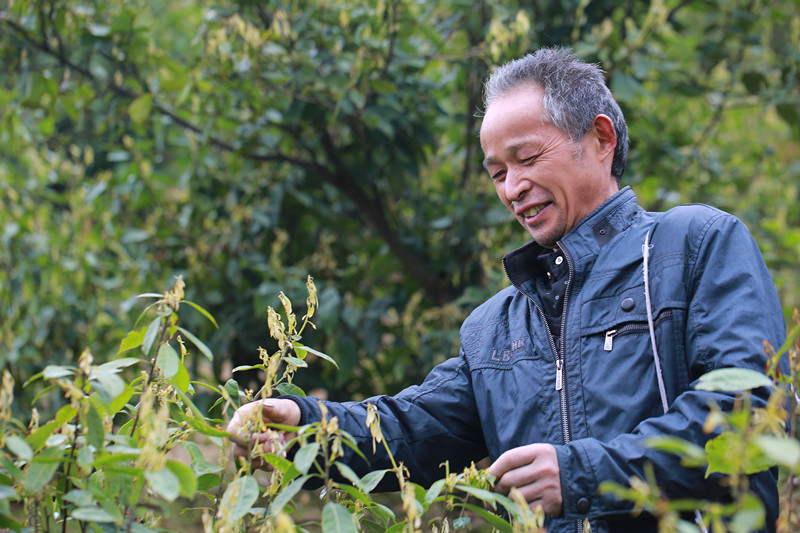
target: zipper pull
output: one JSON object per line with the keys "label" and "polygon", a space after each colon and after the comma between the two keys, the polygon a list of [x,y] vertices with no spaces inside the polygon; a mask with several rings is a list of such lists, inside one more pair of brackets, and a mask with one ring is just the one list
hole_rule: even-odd
{"label": "zipper pull", "polygon": [[610,330],[605,334],[604,349],[606,351],[612,351],[613,345],[613,338],[616,334],[618,330]]}
{"label": "zipper pull", "polygon": [[563,360],[559,358],[556,362],[557,371],[556,375],[556,379],[555,390],[560,391],[563,387]]}

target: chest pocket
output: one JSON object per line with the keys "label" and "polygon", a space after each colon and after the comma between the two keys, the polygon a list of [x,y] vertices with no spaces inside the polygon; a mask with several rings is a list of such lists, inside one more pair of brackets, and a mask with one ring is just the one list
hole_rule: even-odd
{"label": "chest pocket", "polygon": [[[581,325],[580,333],[582,380],[587,398],[592,398],[594,408],[589,415],[589,428],[606,428],[611,436],[618,431],[628,432],[639,420],[663,414],[653,356],[643,283],[609,296],[596,298],[583,303],[581,307]],[[686,312],[686,303],[677,300],[661,299],[653,302],[652,310],[656,340],[669,402],[689,386],[684,344],[684,327]],[[608,435],[594,435],[602,438]]]}

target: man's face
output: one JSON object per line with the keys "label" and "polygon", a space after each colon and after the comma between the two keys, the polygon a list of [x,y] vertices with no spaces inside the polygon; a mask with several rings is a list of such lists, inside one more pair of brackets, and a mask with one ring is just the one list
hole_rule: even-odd
{"label": "man's face", "polygon": [[579,222],[618,190],[616,180],[610,175],[610,165],[613,154],[613,144],[609,155],[608,145],[593,127],[580,142],[572,143],[567,135],[547,120],[542,107],[542,90],[536,86],[528,85],[513,90],[495,100],[486,111],[480,133],[481,144],[485,155],[484,164],[493,180],[497,193],[501,200],[536,241],[543,246],[554,248],[557,242]]}

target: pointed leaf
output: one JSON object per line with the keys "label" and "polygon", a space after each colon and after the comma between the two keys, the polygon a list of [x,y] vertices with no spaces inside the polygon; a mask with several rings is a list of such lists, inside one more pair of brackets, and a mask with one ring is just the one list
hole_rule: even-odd
{"label": "pointed leaf", "polygon": [[274,498],[269,508],[268,515],[274,515],[285,507],[303,487],[310,476],[302,476],[293,481]]}
{"label": "pointed leaf", "polygon": [[159,347],[156,361],[156,365],[162,372],[165,378],[169,379],[176,375],[178,372],[180,364],[180,358],[177,352],[169,343],[164,343]]}
{"label": "pointed leaf", "polygon": [[22,438],[18,436],[8,436],[6,439],[6,445],[10,451],[22,460],[29,461],[33,455],[33,451],[29,444]]}
{"label": "pointed leaf", "polygon": [[767,376],[760,372],[754,370],[742,368],[721,368],[709,372],[701,376],[695,388],[699,390],[712,391],[741,391],[754,389],[760,387],[770,387],[774,384]]}
{"label": "pointed leaf", "polygon": [[298,470],[303,474],[307,474],[310,468],[317,456],[319,451],[320,445],[318,442],[312,442],[300,448],[295,455],[294,462]]}
{"label": "pointed leaf", "polygon": [[191,468],[188,466],[176,460],[167,460],[166,467],[178,478],[180,485],[180,494],[185,497],[191,499],[194,495],[197,489],[197,480]]}
{"label": "pointed leaf", "polygon": [[149,117],[152,108],[153,100],[153,95],[148,93],[149,94],[144,94],[136,98],[128,107],[128,111],[134,123],[141,124]]}
{"label": "pointed leaf", "polygon": [[145,330],[144,328],[140,328],[140,329],[129,332],[123,339],[120,344],[120,347],[117,353],[119,354],[126,351],[140,346],[144,340]]}
{"label": "pointed leaf", "polygon": [[188,304],[199,312],[204,316],[218,329],[220,329],[216,321],[210,313],[203,308],[197,304],[191,301],[187,300],[182,300],[182,303]]}
{"label": "pointed leaf", "polygon": [[243,476],[230,483],[223,495],[220,505],[220,513],[228,522],[234,522],[240,519],[246,515],[257,500],[259,495],[259,487],[255,478],[251,476]]}
{"label": "pointed leaf", "polygon": [[331,363],[338,369],[338,365],[333,358],[328,355],[324,353],[314,349],[307,346],[302,345],[298,343],[295,343],[295,347],[303,350],[307,352],[315,355]]}
{"label": "pointed leaf", "polygon": [[145,472],[145,477],[151,490],[161,497],[170,502],[175,500],[181,494],[181,486],[180,481],[176,475],[168,468],[164,468],[154,472]]}
{"label": "pointed leaf", "polygon": [[182,332],[203,354],[208,360],[213,362],[214,357],[213,354],[206,344],[201,341],[193,334],[187,330],[181,327],[178,327],[178,330]]}
{"label": "pointed leaf", "polygon": [[322,514],[322,533],[358,533],[358,529],[351,513],[343,506],[330,501],[324,506]]}

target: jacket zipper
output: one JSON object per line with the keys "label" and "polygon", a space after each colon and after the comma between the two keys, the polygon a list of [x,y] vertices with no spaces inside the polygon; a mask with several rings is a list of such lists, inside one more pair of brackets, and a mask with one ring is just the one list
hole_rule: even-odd
{"label": "jacket zipper", "polygon": [[[564,444],[568,444],[572,440],[569,408],[566,378],[564,374],[564,368],[566,348],[566,328],[569,297],[573,283],[573,263],[570,255],[559,241],[557,244],[567,261],[569,274],[567,284],[564,295],[563,308],[561,320],[560,343],[560,353],[556,351],[557,379],[556,388],[560,394],[560,402],[562,429]],[[583,521],[578,518],[575,522],[575,529],[576,533],[583,533]],[[559,374],[561,378],[561,388],[558,387],[559,383]],[[554,345],[551,335],[551,345]]]}
{"label": "jacket zipper", "polygon": [[[649,332],[649,325],[646,323],[640,323],[629,323],[617,329],[608,330],[605,334],[604,343],[604,351],[613,351],[613,340],[617,337],[635,333]],[[672,316],[672,310],[666,310],[655,320],[654,325],[656,327]]]}
{"label": "jacket zipper", "polygon": [[[567,261],[569,274],[564,296],[560,336],[560,351],[555,352],[556,359],[557,381],[556,390],[560,391],[560,401],[562,428],[562,432],[564,444],[568,444],[572,440],[569,414],[569,410],[566,379],[564,370],[565,356],[566,331],[567,315],[569,298],[572,286],[573,266],[571,257],[567,251],[562,246],[558,241],[558,246],[564,255]],[[561,388],[557,387],[560,383]],[[551,335],[551,344],[553,344]],[[559,374],[562,378],[559,380]]]}
{"label": "jacket zipper", "polygon": [[[572,441],[569,417],[569,409],[566,379],[564,369],[565,335],[569,295],[572,288],[573,266],[571,257],[559,241],[557,244],[567,260],[569,275],[564,297],[561,321],[560,353],[555,344],[550,327],[540,306],[532,297],[512,280],[512,284],[531,301],[542,317],[550,346],[553,353],[556,367],[556,379],[555,388],[559,393],[561,422],[562,422],[562,435],[565,445]],[[576,533],[583,533],[583,522],[579,519],[575,522]],[[507,278],[511,280],[504,261],[503,268]]]}

